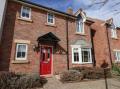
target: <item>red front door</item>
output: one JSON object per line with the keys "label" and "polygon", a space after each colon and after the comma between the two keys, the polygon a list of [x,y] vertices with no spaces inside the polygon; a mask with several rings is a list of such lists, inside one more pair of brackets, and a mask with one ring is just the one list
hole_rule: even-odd
{"label": "red front door", "polygon": [[40,52],[41,50],[40,55],[40,75],[44,75],[51,74],[52,62],[52,47],[41,47],[41,48]]}

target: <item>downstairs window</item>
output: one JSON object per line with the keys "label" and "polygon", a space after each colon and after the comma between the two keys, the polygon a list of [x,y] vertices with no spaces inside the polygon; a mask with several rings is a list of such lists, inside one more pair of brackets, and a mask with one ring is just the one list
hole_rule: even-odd
{"label": "downstairs window", "polygon": [[91,50],[91,48],[72,48],[72,63],[77,64],[91,63],[92,63]]}
{"label": "downstairs window", "polygon": [[17,44],[16,47],[16,60],[26,60],[27,58],[27,53],[28,45],[26,44]]}

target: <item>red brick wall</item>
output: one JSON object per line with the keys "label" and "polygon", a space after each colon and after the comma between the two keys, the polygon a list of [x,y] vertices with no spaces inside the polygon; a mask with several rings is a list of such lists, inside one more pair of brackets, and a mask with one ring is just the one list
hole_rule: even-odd
{"label": "red brick wall", "polygon": [[116,59],[114,54],[114,50],[120,50],[120,29],[117,29],[117,39],[111,37],[111,30],[112,29],[108,28],[108,31],[110,43],[111,52],[112,58],[112,62],[114,63]]}
{"label": "red brick wall", "polygon": [[95,56],[96,66],[99,67],[104,63],[105,60],[105,62],[110,64],[110,57],[108,45],[107,32],[105,24],[104,26],[104,21],[96,20],[95,21],[95,22],[92,26],[93,38],[93,42],[94,46],[93,44]]}

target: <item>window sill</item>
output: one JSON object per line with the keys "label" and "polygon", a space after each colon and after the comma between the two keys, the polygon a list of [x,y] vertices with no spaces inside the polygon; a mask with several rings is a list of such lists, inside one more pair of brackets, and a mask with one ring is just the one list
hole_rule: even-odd
{"label": "window sill", "polygon": [[88,62],[84,63],[80,63],[84,65],[85,64],[92,64],[92,62]]}
{"label": "window sill", "polygon": [[120,61],[115,60],[115,63],[120,63]]}
{"label": "window sill", "polygon": [[15,64],[26,64],[31,62],[27,60],[26,60],[14,60],[10,63]]}
{"label": "window sill", "polygon": [[45,23],[46,26],[57,27],[55,24]]}
{"label": "window sill", "polygon": [[29,19],[21,18],[19,16],[18,20],[20,20],[33,23],[33,20]]}
{"label": "window sill", "polygon": [[92,62],[89,62],[85,63],[71,63],[73,64],[77,64],[75,65],[80,64],[82,65],[87,64],[92,64]]}
{"label": "window sill", "polygon": [[77,33],[77,32],[74,34],[79,35],[86,36],[86,34],[82,33]]}
{"label": "window sill", "polygon": [[120,38],[111,37],[113,38],[111,39],[117,40]]}

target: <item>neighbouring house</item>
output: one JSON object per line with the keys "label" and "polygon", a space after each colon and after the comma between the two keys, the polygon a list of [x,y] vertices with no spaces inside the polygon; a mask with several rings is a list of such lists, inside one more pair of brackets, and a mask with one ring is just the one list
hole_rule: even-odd
{"label": "neighbouring house", "polygon": [[119,36],[120,32],[119,28],[115,28],[114,24],[112,19],[105,21],[94,19],[87,17],[85,13],[80,8],[74,15],[72,8],[68,8],[67,13],[63,12],[50,8],[34,3],[28,1],[22,0],[8,0],[7,4],[7,8],[6,12],[4,25],[3,28],[1,45],[0,68],[1,71],[9,71],[27,73],[38,73],[41,75],[50,75],[57,74],[61,72],[70,68],[78,66],[99,67],[105,62],[109,64],[110,67],[112,62],[117,62],[117,64],[120,60],[120,45],[119,47],[120,41]]}
{"label": "neighbouring house", "polygon": [[3,26],[5,15],[7,5],[7,1],[5,0],[0,0],[0,42],[1,44],[1,39],[3,28]]}

